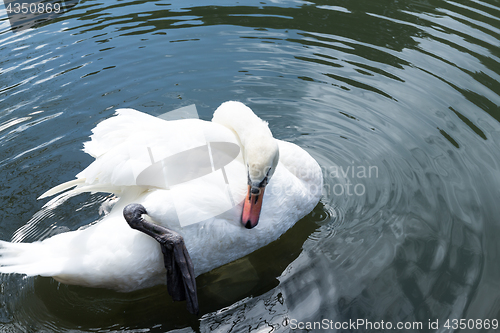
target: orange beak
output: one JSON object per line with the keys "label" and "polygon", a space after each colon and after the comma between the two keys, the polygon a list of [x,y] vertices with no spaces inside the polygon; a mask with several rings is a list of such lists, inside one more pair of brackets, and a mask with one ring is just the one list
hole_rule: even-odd
{"label": "orange beak", "polygon": [[242,214],[241,218],[241,222],[248,230],[254,227],[258,224],[264,193],[265,187],[254,187],[252,188],[249,184],[248,189],[248,193],[244,201]]}

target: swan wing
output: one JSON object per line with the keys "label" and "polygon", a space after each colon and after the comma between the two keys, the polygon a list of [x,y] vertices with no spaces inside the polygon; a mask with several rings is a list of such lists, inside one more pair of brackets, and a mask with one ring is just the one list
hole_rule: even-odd
{"label": "swan wing", "polygon": [[[165,166],[158,162],[168,157],[205,145],[209,142],[227,142],[239,144],[233,132],[221,125],[196,119],[188,119],[168,121],[131,109],[117,109],[115,116],[101,122],[92,131],[91,140],[84,143],[84,151],[96,159],[91,164],[76,176],[76,179],[57,186],[44,193],[40,198],[50,196],[75,186],[72,195],[84,192],[101,192],[120,193],[125,187],[134,186],[155,187],[148,184],[138,183],[138,177],[144,170],[156,163],[157,167],[149,171],[154,173],[148,177],[154,180],[161,178],[166,171]],[[168,184],[159,182],[156,187],[164,188],[168,188]]]}

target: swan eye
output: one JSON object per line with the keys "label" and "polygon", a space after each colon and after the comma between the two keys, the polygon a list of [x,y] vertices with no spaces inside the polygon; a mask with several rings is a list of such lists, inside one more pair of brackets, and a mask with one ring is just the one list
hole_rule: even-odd
{"label": "swan eye", "polygon": [[268,183],[269,178],[269,174],[271,170],[271,168],[269,168],[267,173],[266,174],[266,175],[259,185],[259,187],[265,187]]}
{"label": "swan eye", "polygon": [[[272,168],[269,168],[264,179],[260,182],[258,186],[261,187],[263,187],[267,185],[269,180],[269,176],[271,169]],[[247,176],[248,180],[247,181],[250,186],[252,185],[252,182],[250,177],[250,173],[248,172]],[[248,167],[248,164],[247,165]]]}

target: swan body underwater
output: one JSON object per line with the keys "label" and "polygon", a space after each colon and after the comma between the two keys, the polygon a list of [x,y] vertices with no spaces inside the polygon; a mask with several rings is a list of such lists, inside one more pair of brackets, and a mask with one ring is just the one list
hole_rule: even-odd
{"label": "swan body underwater", "polygon": [[[0,273],[15,273],[51,277],[62,283],[113,289],[124,293],[165,283],[174,300],[187,299],[188,311],[198,313],[195,277],[246,255],[275,240],[314,208],[320,199],[323,181],[320,166],[306,151],[294,144],[273,138],[267,123],[256,116],[251,109],[239,102],[230,101],[222,104],[215,112],[211,122],[194,119],[168,121],[131,109],[119,109],[114,116],[99,123],[92,131],[91,140],[84,144],[84,151],[94,157],[94,161],[73,180],[55,187],[43,194],[40,199],[68,190],[58,195],[68,197],[85,192],[102,192],[113,193],[117,199],[110,212],[97,222],[87,227],[55,235],[45,240],[31,243],[15,243],[0,241]],[[166,165],[165,160],[174,155],[182,155],[181,161],[197,160],[200,154],[186,157],[181,153],[202,146],[215,151],[220,143],[230,144],[231,149],[219,149],[227,164],[214,168],[214,160],[209,174],[186,181],[171,181],[197,171],[181,163]]]}

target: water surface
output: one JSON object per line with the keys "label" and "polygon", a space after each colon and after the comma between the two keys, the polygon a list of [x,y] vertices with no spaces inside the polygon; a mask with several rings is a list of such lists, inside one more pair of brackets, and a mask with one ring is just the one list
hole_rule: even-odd
{"label": "water surface", "polygon": [[367,1],[271,1],[168,3],[157,1],[83,1],[58,18],[25,31],[12,32],[5,10],[0,9],[0,239],[30,242],[87,225],[99,218],[99,206],[109,197],[104,194],[80,195],[53,209],[42,208],[47,200],[36,200],[44,191],[73,177],[93,160],[80,150],[97,123],[112,116],[116,108],[129,107],[154,115],[195,103],[201,118],[209,121],[215,108],[227,99],[243,101],[268,123],[276,138],[299,144],[319,161],[325,176],[324,196],[316,208],[278,241],[250,255],[199,277],[200,319],[186,313],[184,304],[173,303],[162,286],[127,294],[59,284],[48,277],[1,276],[0,319],[3,331],[90,332],[163,332],[177,329],[183,332],[290,332],[296,322],[367,320],[372,322],[423,323],[422,329],[404,330],[429,332],[428,321],[440,321],[439,331],[449,331],[442,326],[447,319],[500,319],[499,207],[500,161],[500,6],[498,1]]}

